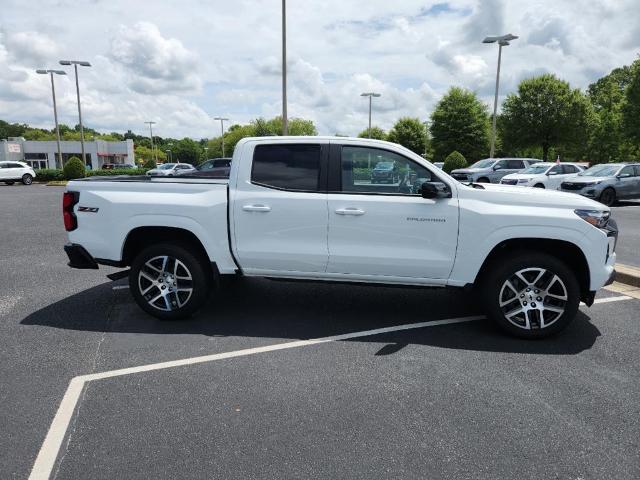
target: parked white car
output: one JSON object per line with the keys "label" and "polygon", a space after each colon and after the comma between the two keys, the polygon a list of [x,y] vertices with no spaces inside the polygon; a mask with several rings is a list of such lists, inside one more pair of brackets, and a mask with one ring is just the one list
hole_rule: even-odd
{"label": "parked white car", "polygon": [[33,180],[36,176],[34,169],[24,162],[14,161],[2,161],[0,164],[0,182],[3,182],[8,185],[13,185],[16,181],[20,181],[25,185],[31,185]]}
{"label": "parked white car", "polygon": [[507,175],[501,179],[501,184],[551,189],[558,190],[563,180],[584,170],[584,166],[577,164],[564,162],[556,163],[546,162],[544,163],[538,163],[531,166],[519,173],[515,173]]}
{"label": "parked white car", "polygon": [[146,172],[146,175],[151,176],[175,176],[179,174],[184,174],[197,171],[191,164],[185,163],[165,163],[154,168]]}

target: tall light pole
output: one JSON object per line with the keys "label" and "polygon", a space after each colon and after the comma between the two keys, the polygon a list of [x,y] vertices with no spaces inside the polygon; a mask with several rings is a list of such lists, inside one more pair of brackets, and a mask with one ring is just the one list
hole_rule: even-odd
{"label": "tall light pole", "polygon": [[171,161],[172,163],[172,158],[171,153],[172,153],[170,149],[167,149],[166,152],[170,163]]}
{"label": "tall light pole", "polygon": [[360,95],[364,97],[369,97],[369,112],[368,133],[368,138],[371,138],[371,130],[372,126],[371,126],[372,104],[372,98],[375,97],[380,97],[381,95],[380,93],[368,92],[364,93]]}
{"label": "tall light pole", "polygon": [[[222,157],[225,157],[224,133],[224,121],[229,121],[229,119],[228,118],[220,117],[214,117],[214,120],[219,120],[221,125],[221,132],[222,152]],[[284,133],[285,136],[288,133]],[[286,125],[286,122],[283,124]],[[289,127],[284,127],[287,128]]]}
{"label": "tall light pole", "polygon": [[283,135],[288,135],[288,127],[287,104],[287,64],[286,41],[286,0],[282,0],[282,107],[283,129]]}
{"label": "tall light pole", "polygon": [[498,101],[499,84],[501,61],[501,57],[502,47],[510,45],[510,41],[517,39],[518,36],[510,34],[499,36],[489,36],[482,41],[489,44],[498,42],[499,47],[497,68],[493,114],[492,125],[492,133],[490,153],[490,158],[494,157],[495,150],[496,132],[497,105]]}
{"label": "tall light pole", "polygon": [[79,86],[78,77],[78,65],[88,67],[92,66],[88,61],[66,60],[60,60],[59,63],[65,66],[73,65],[75,72],[75,77],[77,96],[78,111],[79,117],[80,134],[81,142],[81,150],[83,163],[86,167],[86,158],[84,140],[83,127],[81,109]]}
{"label": "tall light pole", "polygon": [[53,75],[55,74],[60,75],[66,75],[66,71],[61,70],[43,69],[38,69],[35,73],[42,74],[48,74],[50,75],[52,91],[53,103],[54,116],[56,132],[57,147],[58,153],[58,167],[62,169],[62,160],[60,140],[60,136],[58,120],[55,90]]}
{"label": "tall light pole", "polygon": [[152,129],[152,125],[156,123],[155,121],[146,121],[145,124],[149,124],[150,132],[151,143],[152,155],[153,156],[156,163],[157,165],[157,156],[155,153],[154,143]]}
{"label": "tall light pole", "polygon": [[429,136],[429,128],[430,122],[431,121],[427,120],[422,123],[425,125],[425,147],[424,158],[427,159],[428,150]]}

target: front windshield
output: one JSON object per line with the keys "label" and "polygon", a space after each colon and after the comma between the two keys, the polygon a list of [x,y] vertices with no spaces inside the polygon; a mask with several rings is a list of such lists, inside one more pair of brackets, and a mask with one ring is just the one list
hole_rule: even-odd
{"label": "front windshield", "polygon": [[167,164],[165,164],[158,166],[158,169],[162,170],[166,170],[171,169],[173,168],[175,164],[171,163]]}
{"label": "front windshield", "polygon": [[603,164],[601,165],[596,165],[586,170],[579,174],[579,176],[602,177],[615,175],[615,174],[620,167],[620,165],[609,165]]}
{"label": "front windshield", "polygon": [[485,160],[480,160],[472,164],[470,168],[487,168],[491,166],[495,161],[495,159],[483,159]]}
{"label": "front windshield", "polygon": [[553,165],[549,164],[536,164],[532,166],[531,166],[523,171],[522,173],[527,174],[541,174],[546,173],[547,169],[548,169]]}

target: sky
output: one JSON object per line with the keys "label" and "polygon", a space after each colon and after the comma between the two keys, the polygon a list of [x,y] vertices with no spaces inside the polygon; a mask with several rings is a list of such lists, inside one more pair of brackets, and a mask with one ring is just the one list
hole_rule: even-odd
{"label": "sky", "polygon": [[[359,94],[371,90],[383,94],[373,103],[373,124],[388,130],[400,116],[412,116],[427,120],[436,103],[452,85],[473,89],[486,104],[492,106],[498,46],[482,44],[484,36],[511,33],[520,37],[503,51],[499,101],[515,91],[520,80],[549,71],[570,82],[573,87],[582,89],[614,68],[633,62],[640,54],[640,11],[635,0],[455,0],[451,1],[377,0],[287,0],[288,116],[313,120],[320,134],[355,135],[368,126],[368,101]],[[79,70],[84,125],[99,130],[147,134],[146,121],[155,121],[154,134],[165,137],[209,138],[219,135],[220,126],[213,116],[229,117],[232,123],[244,124],[258,117],[270,118],[281,113],[281,0],[3,0],[0,15],[0,119],[52,129],[53,115],[49,77],[35,73],[36,68],[60,68],[59,59],[88,60],[93,66]],[[69,75],[55,77],[60,122],[75,126],[78,120],[73,69],[66,67]]]}

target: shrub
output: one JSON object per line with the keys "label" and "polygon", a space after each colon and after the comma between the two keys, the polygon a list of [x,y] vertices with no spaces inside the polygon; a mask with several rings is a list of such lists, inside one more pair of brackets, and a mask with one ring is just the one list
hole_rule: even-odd
{"label": "shrub", "polygon": [[64,180],[64,174],[62,169],[38,169],[35,171],[36,175],[36,181],[40,181],[45,182],[57,180]]}
{"label": "shrub", "polygon": [[85,167],[81,160],[77,157],[71,157],[66,163],[63,168],[64,176],[67,180],[71,180],[85,177]]}
{"label": "shrub", "polygon": [[464,168],[468,166],[467,162],[465,158],[459,151],[454,151],[448,155],[444,161],[443,170],[448,173],[455,169]]}
{"label": "shrub", "polygon": [[151,159],[149,159],[144,163],[143,168],[147,170],[155,168],[157,167],[155,160]]}

